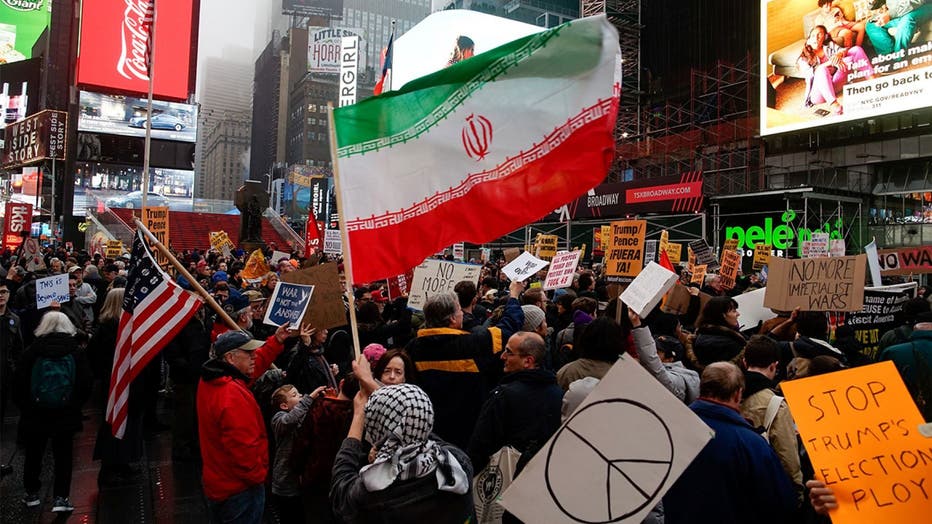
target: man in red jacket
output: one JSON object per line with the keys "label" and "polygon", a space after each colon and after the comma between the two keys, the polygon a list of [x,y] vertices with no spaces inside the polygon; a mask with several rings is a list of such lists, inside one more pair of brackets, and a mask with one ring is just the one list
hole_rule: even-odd
{"label": "man in red jacket", "polygon": [[213,347],[214,357],[204,364],[197,394],[197,408],[199,427],[199,438],[203,463],[203,485],[209,504],[211,522],[261,523],[265,501],[264,483],[267,476],[269,463],[267,434],[261,411],[248,386],[266,371],[283,350],[285,339],[296,334],[289,331],[287,322],[262,344],[245,331],[228,331],[218,337]]}

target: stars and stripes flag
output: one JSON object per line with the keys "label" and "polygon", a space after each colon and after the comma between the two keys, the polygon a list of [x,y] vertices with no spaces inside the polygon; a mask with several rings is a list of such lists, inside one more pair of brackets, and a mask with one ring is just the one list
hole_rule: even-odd
{"label": "stars and stripes flag", "polygon": [[386,88],[391,89],[391,75],[393,56],[393,46],[395,35],[394,20],[392,23],[392,30],[387,47],[384,51],[383,62],[380,78],[376,84],[373,91],[374,95],[380,95]]}
{"label": "stars and stripes flag", "polygon": [[399,90],[333,110],[341,205],[340,211],[347,233],[353,282],[369,282],[401,274],[443,248],[462,241],[486,243],[537,220],[602,182],[613,160],[615,148],[614,130],[620,93],[621,63],[617,32],[604,16],[579,19],[514,41],[409,82]]}
{"label": "stars and stripes flag", "polygon": [[142,226],[138,226],[133,243],[126,287],[122,307],[123,311],[119,321],[117,340],[111,376],[106,418],[115,437],[122,438],[126,429],[130,384],[147,364],[176,336],[202,304],[201,300],[195,295],[183,289],[160,268],[143,237]]}

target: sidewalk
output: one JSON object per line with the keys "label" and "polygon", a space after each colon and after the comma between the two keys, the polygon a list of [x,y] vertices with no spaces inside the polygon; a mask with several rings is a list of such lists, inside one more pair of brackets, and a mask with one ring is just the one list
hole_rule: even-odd
{"label": "sidewalk", "polygon": [[[171,436],[169,431],[159,433],[145,443],[145,455],[139,466],[140,472],[135,479],[121,486],[98,489],[97,478],[100,463],[91,459],[103,408],[92,401],[85,410],[84,430],[75,436],[74,465],[70,497],[75,509],[73,514],[51,514],[52,457],[49,448],[43,461],[41,505],[35,508],[27,508],[20,502],[24,492],[22,485],[23,454],[18,452],[12,462],[14,471],[0,480],[0,520],[3,524],[69,522],[111,524],[142,523],[207,523],[207,515],[198,466],[192,462],[173,463],[171,459]],[[0,432],[0,460],[6,464],[14,450],[18,411],[10,404]],[[160,410],[163,420],[167,420],[170,413]]]}

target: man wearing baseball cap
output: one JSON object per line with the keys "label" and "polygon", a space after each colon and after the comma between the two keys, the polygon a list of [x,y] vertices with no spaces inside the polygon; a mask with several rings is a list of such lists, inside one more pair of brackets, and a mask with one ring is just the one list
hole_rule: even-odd
{"label": "man wearing baseball cap", "polygon": [[88,283],[84,281],[84,269],[76,265],[68,268],[68,274],[74,276],[77,285],[75,297],[76,302],[80,304],[88,320],[93,322],[95,316],[94,307],[98,298],[97,294],[93,287]]}
{"label": "man wearing baseball cap", "polygon": [[200,446],[203,463],[203,485],[209,504],[211,522],[261,523],[265,501],[265,483],[269,463],[267,434],[261,411],[249,387],[253,381],[264,373],[283,350],[286,338],[294,335],[286,322],[265,343],[255,340],[246,331],[232,330],[219,335],[213,345],[213,357],[204,364],[197,392],[197,407]]}

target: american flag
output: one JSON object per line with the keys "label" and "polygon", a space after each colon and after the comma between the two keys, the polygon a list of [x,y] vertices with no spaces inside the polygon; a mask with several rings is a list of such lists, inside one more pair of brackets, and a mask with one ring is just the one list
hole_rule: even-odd
{"label": "american flag", "polygon": [[111,377],[106,417],[115,438],[122,438],[126,428],[130,384],[141,371],[186,324],[202,304],[201,300],[172,281],[170,276],[159,267],[142,235],[141,226],[138,227],[133,243],[123,304],[123,312],[119,321],[117,341]]}

